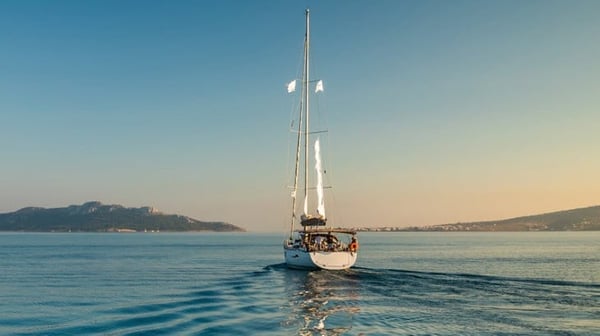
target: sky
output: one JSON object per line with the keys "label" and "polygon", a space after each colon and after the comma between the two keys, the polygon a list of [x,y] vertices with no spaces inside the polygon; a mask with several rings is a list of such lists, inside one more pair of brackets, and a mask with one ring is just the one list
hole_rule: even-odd
{"label": "sky", "polygon": [[93,200],[132,207],[149,206],[202,220],[224,220],[252,231],[285,232],[289,223],[290,115],[296,100],[285,91],[285,84],[300,74],[304,32],[304,9],[311,8],[311,66],[314,78],[323,79],[325,90],[315,101],[328,129],[324,158],[332,190],[325,203],[332,225],[349,227],[416,226],[507,218],[600,204],[600,1],[431,1],[371,0],[327,1],[171,1],[95,0],[83,1],[0,1],[0,212],[10,212],[26,206],[61,207]]}

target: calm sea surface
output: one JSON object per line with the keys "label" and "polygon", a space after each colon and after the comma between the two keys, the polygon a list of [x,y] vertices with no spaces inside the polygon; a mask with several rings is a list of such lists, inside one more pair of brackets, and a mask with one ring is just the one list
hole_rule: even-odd
{"label": "calm sea surface", "polygon": [[283,264],[282,235],[250,234],[62,234],[0,233],[0,335],[64,335],[87,334],[118,335],[409,335],[600,335],[600,232],[562,232],[558,233],[380,233],[360,234],[361,248],[356,268],[341,272],[288,270]]}

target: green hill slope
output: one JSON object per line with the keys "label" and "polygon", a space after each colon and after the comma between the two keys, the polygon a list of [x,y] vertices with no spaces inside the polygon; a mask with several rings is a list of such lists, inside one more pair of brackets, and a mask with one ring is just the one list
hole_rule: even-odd
{"label": "green hill slope", "polygon": [[536,215],[513,218],[504,220],[449,224],[438,225],[421,228],[418,230],[427,231],[589,231],[600,230],[600,205],[590,207],[554,212]]}
{"label": "green hill slope", "polygon": [[150,230],[169,231],[212,231],[221,232],[242,231],[246,230],[231,224],[222,222],[204,222],[186,216],[163,214],[150,207],[128,208],[118,205],[105,205],[99,202],[89,202],[82,205],[73,205],[62,208],[37,208],[31,207],[21,209],[15,212],[0,214],[0,231],[63,232],[71,231],[88,232],[105,232],[125,230],[140,231]]}

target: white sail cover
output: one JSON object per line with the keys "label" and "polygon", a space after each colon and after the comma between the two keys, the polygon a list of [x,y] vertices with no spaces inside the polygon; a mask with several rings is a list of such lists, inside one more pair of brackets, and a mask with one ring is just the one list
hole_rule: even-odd
{"label": "white sail cover", "polygon": [[305,195],[304,200],[304,206],[303,211],[304,209],[304,214],[305,216],[308,215],[308,195]]}

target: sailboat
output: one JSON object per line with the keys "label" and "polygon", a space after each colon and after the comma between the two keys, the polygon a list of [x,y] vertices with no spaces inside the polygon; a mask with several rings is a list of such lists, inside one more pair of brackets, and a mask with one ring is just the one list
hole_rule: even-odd
{"label": "sailboat", "polygon": [[[310,41],[310,12],[307,8],[305,13],[306,17],[306,32],[305,32],[301,95],[298,114],[298,126],[293,132],[297,133],[295,152],[294,180],[291,193],[292,199],[292,210],[289,237],[283,243],[285,262],[291,268],[339,270],[348,269],[355,264],[358,254],[358,241],[354,230],[339,228],[334,228],[328,225],[325,213],[323,177],[324,172],[321,162],[319,137],[311,144],[310,135],[318,132],[310,133],[310,112],[309,97],[311,92],[310,85],[315,83],[315,93],[323,91],[322,81],[311,82],[309,69]],[[312,187],[309,180],[309,163],[311,159],[309,152],[310,147],[314,148],[316,187]],[[315,213],[309,212],[309,193],[315,191],[317,196]],[[299,210],[299,205],[297,201],[298,191],[303,193],[303,208]],[[287,85],[288,93],[295,92],[296,81],[294,80]]]}

